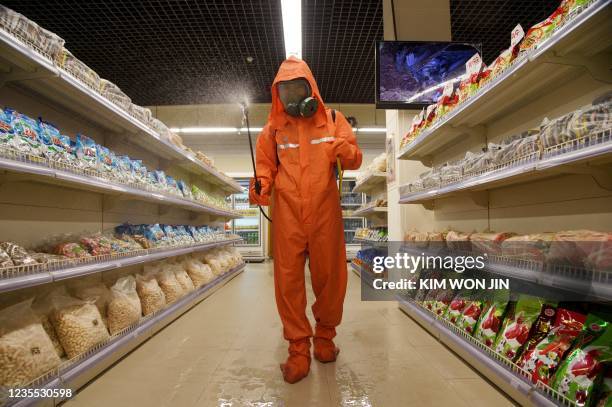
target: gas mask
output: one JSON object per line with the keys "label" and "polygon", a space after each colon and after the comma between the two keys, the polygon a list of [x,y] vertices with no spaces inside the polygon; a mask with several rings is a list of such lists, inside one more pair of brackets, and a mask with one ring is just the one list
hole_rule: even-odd
{"label": "gas mask", "polygon": [[294,79],[294,80],[279,82],[277,86],[279,97],[287,114],[296,117],[303,117],[308,118],[314,115],[318,108],[318,100],[312,95],[312,91],[307,80],[303,78]]}

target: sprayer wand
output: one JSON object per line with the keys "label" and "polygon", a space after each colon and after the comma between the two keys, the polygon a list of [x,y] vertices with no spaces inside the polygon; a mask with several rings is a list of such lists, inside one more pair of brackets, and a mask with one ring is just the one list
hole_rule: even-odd
{"label": "sprayer wand", "polygon": [[[251,158],[253,169],[255,182],[254,185],[255,191],[259,196],[261,193],[261,184],[257,176],[253,149],[250,130],[248,106],[244,101],[240,103],[242,109],[243,117],[243,123],[246,123],[247,132],[250,150]],[[258,205],[260,211],[263,216],[272,224],[272,220],[267,216],[260,204]]]}

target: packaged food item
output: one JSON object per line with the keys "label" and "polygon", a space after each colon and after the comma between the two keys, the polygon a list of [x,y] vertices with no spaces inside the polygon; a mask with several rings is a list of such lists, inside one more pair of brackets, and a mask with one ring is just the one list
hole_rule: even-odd
{"label": "packaged food item", "polygon": [[603,378],[598,396],[598,401],[596,407],[612,407],[612,368],[608,367],[604,373]]}
{"label": "packaged food item", "polygon": [[133,160],[131,163],[135,178],[138,182],[146,184],[147,182],[148,184],[148,172],[141,160]]}
{"label": "packaged food item", "polygon": [[79,161],[79,165],[84,168],[91,169],[97,169],[98,165],[98,161],[96,145],[95,141],[88,137],[79,133],[76,137],[76,155]]}
{"label": "packaged food item", "polygon": [[528,339],[530,330],[532,325],[540,314],[543,303],[543,299],[525,295],[521,295],[511,314],[510,312],[504,320],[502,328],[497,338],[495,345],[495,351],[510,360],[514,360],[520,352],[523,345]]}
{"label": "packaged food item", "polygon": [[178,188],[184,197],[188,199],[193,199],[193,195],[190,188],[187,185],[184,181],[180,180],[177,183]]}
{"label": "packaged food item", "polygon": [[507,310],[510,311],[514,307],[515,303],[509,303],[509,293],[506,291],[496,291],[490,301],[485,303],[482,310],[481,317],[476,325],[474,333],[474,337],[487,346],[492,348],[502,325],[502,321],[505,315]]}
{"label": "packaged food item", "polygon": [[113,335],[130,326],[138,322],[142,315],[141,303],[136,290],[136,280],[132,275],[118,279],[110,289],[111,295],[107,310],[108,314],[108,326],[110,334]]}
{"label": "packaged food item", "polygon": [[117,167],[119,171],[116,177],[119,181],[130,184],[135,182],[135,176],[132,167],[132,162],[128,156],[117,156]]}
{"label": "packaged food item", "polygon": [[39,129],[37,121],[19,112],[9,109],[4,109],[11,114],[11,125],[14,135],[14,147],[21,152],[34,156],[40,156],[42,153],[42,146],[40,142],[38,133]]}
{"label": "packaged food item", "polygon": [[37,52],[42,53],[44,56],[52,61],[58,60],[61,56],[64,44],[64,40],[55,34],[41,27],[33,21],[18,13],[0,4],[0,26],[10,33],[21,39],[24,43]]}
{"label": "packaged food item", "polygon": [[99,233],[92,235],[88,236],[84,236],[79,239],[79,243],[93,256],[108,255],[112,253],[112,244],[109,238]]}
{"label": "packaged food item", "polygon": [[92,303],[83,301],[61,294],[51,296],[52,311],[50,319],[55,329],[59,340],[69,359],[77,356],[89,350],[109,338],[108,332],[97,307]]}
{"label": "packaged food item", "polygon": [[582,328],[586,318],[586,316],[582,314],[564,309],[558,309],[553,328],[545,335],[535,335],[529,340],[525,346],[525,350],[518,364],[524,369],[531,373],[531,378],[533,382],[541,381],[547,385],[558,365]]}
{"label": "packaged food item", "polygon": [[527,341],[523,345],[519,352],[517,352],[515,359],[518,362],[524,355],[525,351],[533,347],[543,339],[545,338],[553,326],[557,313],[555,306],[548,304],[543,304],[539,315],[531,327]]}
{"label": "packaged food item", "polygon": [[128,110],[130,114],[139,120],[144,123],[149,123],[151,117],[151,113],[150,109],[139,106],[132,103],[130,103]]}
{"label": "packaged food item", "polygon": [[74,290],[75,297],[86,302],[95,304],[103,318],[107,318],[108,314],[107,310],[109,301],[111,300],[111,292],[103,283],[91,284],[77,285]]}
{"label": "packaged food item", "polygon": [[[548,18],[541,22],[536,24],[529,29],[525,35],[525,37],[520,46],[520,51],[525,52],[532,49],[551,35],[557,27],[561,25],[567,12],[568,1],[567,0],[563,0],[560,5]],[[570,1],[584,1],[582,0],[568,0]]]}
{"label": "packaged food item", "polygon": [[60,64],[62,68],[71,74],[89,87],[97,92],[100,92],[100,78],[98,74],[84,63],[72,55],[68,50],[64,49],[62,60]]}
{"label": "packaged food item", "polygon": [[203,286],[208,283],[214,279],[214,275],[209,265],[201,262],[196,259],[189,259],[184,262],[184,267],[196,288]]}
{"label": "packaged food item", "polygon": [[185,271],[180,264],[174,269],[176,278],[183,290],[183,293],[186,294],[195,290],[195,287],[193,282],[190,278],[186,271]]}
{"label": "packaged food item", "polygon": [[506,257],[526,260],[538,262],[543,262],[547,256],[551,243],[555,236],[555,233],[549,232],[542,233],[515,236],[508,238],[501,243],[501,247],[502,255]]}
{"label": "packaged food item", "polygon": [[100,93],[112,102],[127,111],[129,108],[131,103],[131,99],[115,84],[105,79],[100,79]]}
{"label": "packaged food item", "polygon": [[53,250],[53,254],[64,256],[70,258],[81,258],[92,257],[85,248],[78,243],[70,242],[66,243],[61,243],[56,246]]}
{"label": "packaged food item", "polygon": [[110,150],[103,146],[97,144],[95,145],[98,162],[98,168],[104,176],[110,177],[113,171],[112,159]]}
{"label": "packaged food item", "polygon": [[465,233],[457,231],[450,230],[446,235],[445,239],[448,249],[453,250],[460,251],[464,251],[468,252],[471,251],[471,246],[470,239],[471,233]]}
{"label": "packaged food item", "polygon": [[468,300],[469,296],[469,292],[458,292],[449,305],[446,313],[444,318],[453,324],[457,324],[463,312],[471,301]]}
{"label": "packaged food item", "polygon": [[52,312],[52,306],[49,299],[58,293],[64,295],[68,295],[65,286],[55,287],[54,290],[45,294],[37,296],[35,300],[32,304],[32,310],[40,320],[42,326],[49,337],[57,354],[60,358],[64,356],[65,352],[60,342],[50,319],[50,315]]}
{"label": "packaged food item", "polygon": [[39,120],[38,126],[39,128],[38,136],[41,144],[41,151],[43,155],[50,160],[58,162],[66,162],[65,155],[66,154],[65,147],[60,138],[61,136],[60,132],[53,124]]}
{"label": "packaged food item", "polygon": [[483,62],[481,56],[477,53],[466,62],[466,73],[460,82],[457,92],[458,96],[458,102],[461,103],[478,91],[481,73],[483,69]]}
{"label": "packaged food item", "polygon": [[589,230],[575,230],[573,231],[563,231],[556,233],[554,238],[550,245],[546,258],[547,262],[558,264],[567,264],[581,266],[585,263],[595,263],[597,266],[606,264],[606,260],[611,253],[612,249],[612,233],[600,232]]}
{"label": "packaged food item", "polygon": [[507,232],[484,232],[482,233],[475,233],[470,236],[471,245],[474,252],[491,255],[502,255],[502,243],[507,239],[515,235],[515,233]]}
{"label": "packaged food item", "polygon": [[461,314],[460,318],[458,319],[457,326],[469,334],[473,334],[480,317],[484,303],[480,300],[472,300],[468,301]]}
{"label": "packaged food item", "polygon": [[166,298],[166,303],[169,304],[173,303],[182,297],[183,297],[184,293],[183,289],[181,285],[177,279],[173,269],[163,268],[160,272],[156,274],[156,279]]}
{"label": "packaged food item", "polygon": [[31,309],[32,299],[5,308],[0,311],[0,367],[0,386],[11,388],[22,386],[60,365],[61,361],[49,337],[43,328],[38,318]]}
{"label": "packaged food item", "polygon": [[454,291],[449,289],[438,291],[435,295],[435,299],[425,306],[438,316],[442,316],[446,313],[449,306],[453,299],[454,295]]}
{"label": "packaged food item", "polygon": [[146,273],[144,274],[137,274],[135,278],[136,280],[136,288],[142,309],[143,315],[146,316],[164,308],[166,304],[166,299],[163,291],[159,285],[155,277],[155,273]]}
{"label": "packaged food item", "polygon": [[14,134],[11,123],[12,119],[12,111],[9,109],[0,109],[0,149],[10,149],[14,148]]}
{"label": "packaged food item", "polygon": [[170,176],[166,175],[166,184],[169,192],[173,193],[177,195],[182,195],[178,188],[178,185],[174,178]]}
{"label": "packaged food item", "polygon": [[594,396],[593,392],[595,383],[603,376],[604,364],[609,364],[612,360],[612,329],[610,329],[610,322],[593,314],[589,314],[581,331],[576,338],[569,354],[561,363],[552,381],[551,387],[580,406],[589,406]]}
{"label": "packaged food item", "polygon": [[34,259],[37,263],[42,264],[50,263],[64,260],[66,259],[62,256],[51,254],[45,253],[41,253],[31,252],[32,251],[28,252],[29,256]]}
{"label": "packaged food item", "polygon": [[27,251],[22,247],[13,242],[2,242],[0,245],[0,249],[6,253],[11,258],[12,262],[15,266],[25,266],[37,264],[37,261],[30,256]]}
{"label": "packaged food item", "polygon": [[1,248],[0,249],[0,269],[3,268],[13,267],[15,265],[14,264],[10,256]]}
{"label": "packaged food item", "polygon": [[463,172],[464,176],[474,176],[479,174],[490,169],[490,158],[485,152],[481,152],[475,153],[468,151],[465,155],[462,161],[463,167]]}

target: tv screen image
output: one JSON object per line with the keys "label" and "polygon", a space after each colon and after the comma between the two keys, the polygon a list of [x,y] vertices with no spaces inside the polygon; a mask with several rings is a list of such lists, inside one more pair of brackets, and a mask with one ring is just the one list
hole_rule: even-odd
{"label": "tv screen image", "polygon": [[449,81],[459,81],[461,76],[465,74],[465,64],[474,54],[479,53],[479,47],[474,44],[451,42],[424,42],[382,41],[377,44],[376,54],[377,66],[377,91],[376,100],[378,108],[419,108],[436,102],[441,94],[445,83]]}

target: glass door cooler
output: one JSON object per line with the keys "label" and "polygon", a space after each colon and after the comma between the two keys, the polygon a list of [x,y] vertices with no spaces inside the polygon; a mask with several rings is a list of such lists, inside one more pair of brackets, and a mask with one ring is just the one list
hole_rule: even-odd
{"label": "glass door cooler", "polygon": [[356,180],[353,178],[343,179],[341,195],[341,204],[343,215],[344,229],[344,233],[347,255],[347,260],[352,260],[360,248],[360,244],[353,242],[356,230],[360,228],[366,227],[366,219],[361,217],[354,217],[352,213],[365,203],[365,195],[362,193],[353,193],[352,191],[356,184]]}
{"label": "glass door cooler", "polygon": [[227,227],[243,238],[242,242],[235,245],[246,260],[257,261],[261,261],[265,260],[264,249],[265,236],[263,235],[262,218],[259,209],[257,205],[250,205],[248,195],[249,179],[237,179],[237,182],[241,185],[243,190],[241,193],[234,194],[227,200],[231,200],[232,208],[240,212],[243,217],[229,221]]}

